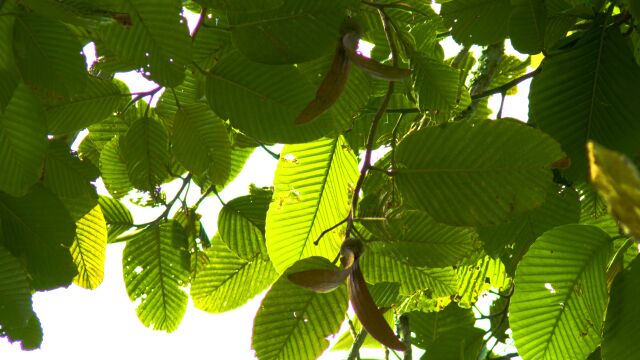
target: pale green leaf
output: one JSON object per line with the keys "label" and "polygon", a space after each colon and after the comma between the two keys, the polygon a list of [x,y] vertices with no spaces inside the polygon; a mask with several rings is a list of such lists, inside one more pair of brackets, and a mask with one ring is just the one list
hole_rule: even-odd
{"label": "pale green leaf", "polygon": [[[261,360],[277,359],[282,360],[306,360],[316,359],[329,345],[327,337],[337,332],[344,319],[348,301],[346,286],[341,286],[337,289],[328,293],[316,293],[293,284],[284,275],[279,278],[266,295],[256,315],[253,326],[252,348],[256,350],[257,357]],[[313,269],[335,269],[328,260],[319,258],[305,259],[294,266],[291,272]]]}
{"label": "pale green leaf", "polygon": [[233,42],[243,53],[253,61],[271,64],[290,64],[308,61],[333,51],[338,41],[341,27],[346,17],[346,6],[349,2],[342,0],[309,1],[289,0],[282,0],[283,4],[275,9],[263,11],[229,12],[229,20]]}
{"label": "pale green leaf", "polygon": [[538,238],[524,257],[517,269],[515,279],[515,291],[512,297],[509,312],[513,335],[519,354],[528,359],[584,358],[592,352],[601,341],[600,336],[607,300],[606,268],[612,241],[608,235],[597,227],[586,225],[563,225],[550,230]]}
{"label": "pale green leaf", "polygon": [[124,97],[119,88],[113,82],[90,76],[86,88],[83,92],[71,96],[67,99],[45,106],[48,132],[51,134],[71,134],[75,131],[77,131],[99,122],[115,112]]}
{"label": "pale green leaf", "polygon": [[99,176],[98,170],[91,164],[85,161],[82,161],[75,156],[71,154],[70,149],[64,141],[50,141],[44,164],[44,170],[41,176],[41,180],[44,185],[60,198],[74,220],[78,220],[86,214],[97,205],[98,197],[95,187],[91,182]]}
{"label": "pale green leaf", "polygon": [[500,259],[493,259],[488,256],[484,256],[476,262],[456,269],[457,279],[457,293],[456,298],[460,306],[467,308],[472,306],[476,303],[483,292],[492,288],[500,290],[507,288],[510,283],[510,280]]}
{"label": "pale green leaf", "polygon": [[31,14],[23,16],[16,17],[13,34],[14,54],[23,79],[36,92],[53,99],[65,98],[82,92],[86,88],[88,77],[86,71],[85,57],[82,53],[82,45],[69,28],[62,23]]}
{"label": "pale green leaf", "polygon": [[448,226],[435,221],[423,211],[415,210],[406,210],[391,213],[387,215],[384,232],[376,235],[385,237],[380,241],[368,242],[367,246],[374,252],[382,252],[388,256],[392,256],[413,266],[443,267],[456,265],[477,249],[477,234],[470,228]]}
{"label": "pale green leaf", "polygon": [[500,41],[506,38],[508,30],[508,21],[511,10],[510,0],[453,0],[448,2],[443,3],[440,14],[447,25],[452,26],[452,36],[458,42],[468,46],[473,44],[484,45],[489,45]]}
{"label": "pale green leaf", "polygon": [[434,298],[448,296],[452,295],[456,293],[456,284],[457,278],[455,272],[451,267],[445,268],[436,268],[414,267],[381,253],[366,252],[359,261],[360,267],[367,282],[373,284],[381,282],[395,282],[400,283],[400,293],[404,295],[409,295],[417,291],[422,290],[428,291]]}
{"label": "pale green leaf", "polygon": [[634,93],[640,84],[640,69],[634,62],[632,53],[618,27],[610,27],[603,32],[598,26],[592,30],[575,36],[576,43],[567,49],[547,56],[541,65],[544,70],[531,82],[530,107],[530,119],[543,130],[558,140],[571,160],[571,167],[567,170],[567,174],[577,180],[585,179],[587,171],[586,144],[589,139],[612,149],[633,156],[640,148],[640,144],[637,140],[640,135],[640,105]]}
{"label": "pale green leaf", "polygon": [[127,0],[122,10],[128,13],[131,17],[132,25],[126,27],[116,23],[105,26],[96,34],[101,44],[124,63],[133,68],[141,69],[144,76],[163,86],[174,87],[178,85],[184,80],[185,66],[191,63],[191,48],[192,44],[185,19],[181,17],[182,6],[180,1],[174,0]]}
{"label": "pale green leaf", "polygon": [[189,269],[189,254],[187,250],[187,237],[179,223],[171,220],[149,227],[127,242],[123,254],[123,274],[128,295],[132,301],[139,301],[136,311],[138,317],[143,324],[156,330],[171,332],[177,329],[185,313],[188,301],[188,295],[183,289],[187,286],[190,274]]}
{"label": "pale green leaf", "polygon": [[177,111],[173,126],[172,140],[173,150],[176,157],[188,171],[215,185],[223,185],[228,177],[230,170],[230,143],[226,128],[222,120],[215,115],[211,109],[204,104],[183,104]]}
{"label": "pale green leaf", "polygon": [[453,225],[487,225],[503,222],[513,215],[533,209],[542,205],[546,194],[552,185],[551,165],[563,156],[558,144],[547,135],[515,120],[505,119],[497,121],[460,122],[422,129],[407,136],[396,148],[397,168],[395,172],[398,187],[407,203],[417,208],[426,210],[436,221]]}
{"label": "pale green leaf", "polygon": [[604,330],[602,346],[602,358],[606,360],[629,359],[635,358],[640,351],[640,343],[637,336],[640,332],[640,309],[637,305],[637,300],[639,296],[640,282],[640,258],[636,258],[631,264],[629,268],[619,275],[616,279],[611,290],[611,298],[608,305],[606,318],[604,326]]}
{"label": "pale green leaf", "polygon": [[228,246],[230,250],[242,259],[249,260],[260,254],[265,258],[268,258],[264,234],[267,211],[271,202],[272,195],[271,191],[262,193],[235,198],[224,205],[218,216],[218,229],[223,242]]}
{"label": "pale green leaf", "polygon": [[155,187],[163,183],[169,175],[170,164],[169,143],[167,132],[163,124],[155,118],[147,117],[142,117],[133,122],[125,135],[121,140],[121,155],[126,165],[130,181],[136,188],[146,191],[154,191]]}
{"label": "pale green leaf", "polygon": [[269,256],[280,274],[298,260],[306,257],[317,256],[333,259],[337,254],[344,235],[343,229],[339,228],[324,235],[317,246],[313,244],[323,231],[335,225],[346,217],[350,208],[351,191],[357,179],[358,173],[357,163],[354,155],[343,138],[324,139],[309,143],[294,145],[287,145],[283,148],[275,175],[273,200],[267,213],[266,232],[266,243]]}
{"label": "pale green leaf", "polygon": [[24,195],[37,180],[42,170],[42,165],[47,146],[46,126],[44,122],[44,115],[38,102],[25,85],[21,84],[12,90],[13,94],[4,111],[0,115],[0,167],[2,171],[0,178],[0,190],[16,196]]}
{"label": "pale green leaf", "polygon": [[107,225],[108,235],[108,241],[109,243],[113,242],[119,235],[128,230],[133,226],[133,219],[129,210],[119,200],[104,196],[100,196],[98,202]]}
{"label": "pale green leaf", "polygon": [[32,286],[38,290],[47,290],[69,285],[77,272],[69,248],[73,242],[76,228],[74,223],[61,201],[45,188],[35,185],[27,195],[16,198],[0,192],[0,220],[2,224],[3,237],[5,246],[16,256],[27,258],[26,267],[31,279]]}
{"label": "pale green leaf", "polygon": [[337,126],[329,113],[306,125],[295,125],[294,120],[315,96],[316,88],[301,73],[299,69],[292,65],[266,65],[252,62],[237,51],[232,51],[223,57],[210,71],[206,83],[206,97],[213,110],[223,119],[228,119],[235,128],[256,139],[268,143],[280,142],[287,143],[298,143],[317,139],[322,136],[330,134]]}
{"label": "pale green leaf", "polygon": [[220,239],[214,237],[210,248],[204,251],[209,261],[197,274],[191,286],[191,293],[195,306],[200,309],[212,313],[222,313],[239,307],[263,291],[277,279],[278,275],[269,260],[264,258],[258,253],[251,258],[246,260],[239,257],[230,250]]}
{"label": "pale green leaf", "polygon": [[76,222],[76,237],[74,242],[71,247],[71,253],[78,270],[78,274],[73,280],[76,285],[88,289],[95,289],[101,284],[104,277],[104,271],[106,256],[107,234],[107,225],[100,206],[96,205],[93,209]]}

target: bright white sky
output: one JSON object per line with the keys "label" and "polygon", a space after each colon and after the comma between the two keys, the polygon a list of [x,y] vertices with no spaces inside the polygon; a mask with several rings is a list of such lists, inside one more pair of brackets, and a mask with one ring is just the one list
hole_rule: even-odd
{"label": "bright white sky", "polygon": [[[127,296],[122,275],[122,251],[125,244],[112,244],[107,247],[107,258],[104,281],[97,290],[89,291],[73,285],[68,288],[36,293],[34,297],[34,309],[40,318],[44,333],[44,341],[40,350],[25,352],[21,351],[19,344],[10,344],[4,340],[0,340],[0,359],[27,360],[63,359],[68,360],[102,359],[197,358],[222,359],[256,359],[251,348],[251,337],[253,318],[260,304],[262,296],[255,298],[241,308],[222,314],[209,314],[194,308],[191,300],[186,314],[178,330],[170,334],[150,330],[142,325],[135,314],[135,306]],[[219,194],[226,201],[247,194],[250,182],[260,186],[271,186],[277,162],[259,147],[250,158],[238,178]],[[526,120],[529,79],[520,85],[518,94],[507,98],[503,111],[503,116]],[[199,208],[205,228],[211,237],[215,233],[217,217],[221,206],[216,197],[209,197]],[[147,81],[139,74],[132,72],[116,76],[129,85],[131,92],[147,91],[156,87],[154,83]],[[133,212],[136,224],[155,219],[163,209],[138,209]],[[443,44],[447,57],[454,55],[459,47],[451,40]],[[90,65],[95,55],[93,47],[88,45],[84,50]],[[172,197],[178,187],[177,182],[166,186],[168,199]],[[194,203],[200,195],[198,189],[192,187],[189,202]],[[490,106],[494,109],[499,108],[500,96],[490,98]],[[186,13],[190,29],[197,20],[197,15]],[[323,359],[340,358],[334,353],[326,355]],[[97,184],[100,192],[106,194],[103,185]]]}

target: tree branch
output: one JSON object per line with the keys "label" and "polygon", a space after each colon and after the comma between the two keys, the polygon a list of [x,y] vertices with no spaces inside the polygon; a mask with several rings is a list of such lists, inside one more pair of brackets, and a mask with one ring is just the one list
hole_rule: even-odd
{"label": "tree branch", "polygon": [[363,328],[356,336],[348,356],[346,360],[355,360],[360,358],[359,351],[364,342],[365,339],[367,335],[367,331]]}
{"label": "tree branch", "polygon": [[541,72],[541,67],[539,67],[534,70],[521,76],[493,89],[486,90],[474,95],[471,95],[471,99],[475,100],[490,96],[496,94],[505,94],[507,91],[525,80],[533,77]]}
{"label": "tree branch", "polygon": [[[346,233],[348,237],[353,227],[353,223],[357,209],[360,194],[366,175],[372,166],[371,162],[371,158],[375,141],[375,137],[378,126],[387,108],[394,90],[394,82],[389,80],[387,90],[372,121],[367,138],[363,163],[358,180],[354,188],[350,210],[347,219],[347,229]],[[385,31],[391,52],[393,66],[398,66],[397,45],[394,40],[390,24],[387,16],[382,9],[378,9],[382,19]]]}
{"label": "tree branch", "polygon": [[407,348],[404,352],[404,360],[412,360],[411,338],[411,334],[409,318],[406,314],[402,314],[399,319],[399,330],[401,338]]}
{"label": "tree branch", "polygon": [[168,203],[166,205],[165,209],[162,214],[155,219],[149,222],[141,224],[135,224],[131,226],[133,227],[140,228],[149,226],[154,225],[167,218],[172,208],[175,203],[180,197],[180,196],[190,182],[192,177],[190,172],[183,180],[183,182],[180,188],[172,200]]}

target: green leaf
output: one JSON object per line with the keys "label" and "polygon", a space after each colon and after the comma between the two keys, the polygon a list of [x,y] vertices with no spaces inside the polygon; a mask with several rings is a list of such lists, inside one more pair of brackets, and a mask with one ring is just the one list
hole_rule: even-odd
{"label": "green leaf", "polygon": [[346,17],[346,7],[350,2],[341,0],[307,1],[291,0],[283,0],[283,5],[271,10],[261,11],[229,12],[229,20],[233,42],[245,55],[253,61],[270,64],[292,64],[308,61],[333,51],[339,38],[341,25]]}
{"label": "green leaf", "polygon": [[590,175],[592,184],[607,203],[609,211],[614,218],[619,221],[625,231],[636,238],[640,238],[640,220],[638,216],[638,212],[640,207],[640,176],[637,169],[627,157],[617,152],[608,149],[593,142],[589,142],[588,147],[590,166]]}
{"label": "green leaf", "polygon": [[210,69],[225,51],[232,47],[231,37],[231,33],[224,27],[229,25],[227,20],[221,18],[220,14],[217,14],[216,21],[211,23],[207,23],[208,26],[199,28],[197,35],[193,44],[193,60],[201,67],[206,70]]}
{"label": "green leaf", "polygon": [[42,170],[42,164],[47,147],[46,127],[44,121],[44,116],[39,103],[30,92],[26,86],[20,84],[12,90],[12,96],[3,112],[0,112],[0,167],[3,173],[0,177],[0,190],[15,196],[24,195],[37,180]]}
{"label": "green leaf", "polygon": [[107,225],[108,237],[108,241],[109,243],[113,242],[119,235],[128,230],[133,226],[133,219],[129,210],[119,200],[104,196],[100,196],[98,202]]}
{"label": "green leaf", "polygon": [[206,97],[213,110],[223,119],[228,119],[235,128],[256,139],[268,143],[282,142],[287,143],[298,143],[314,140],[331,133],[337,126],[330,114],[325,114],[315,121],[304,125],[295,125],[294,120],[315,96],[315,87],[303,76],[298,68],[292,65],[266,65],[252,62],[237,51],[227,53],[210,71],[206,83]]}
{"label": "green leaf", "polygon": [[604,330],[602,346],[602,358],[605,360],[624,359],[630,359],[636,356],[640,350],[640,345],[637,336],[640,330],[640,312],[636,301],[640,287],[640,258],[635,258],[632,262],[629,268],[619,275],[614,282],[611,292],[611,298],[608,305],[606,319],[604,325]]}
{"label": "green leaf", "polygon": [[138,317],[143,324],[156,330],[171,332],[177,329],[185,313],[188,301],[188,297],[183,289],[188,283],[190,274],[189,269],[189,254],[187,250],[187,240],[186,235],[180,224],[171,219],[145,229],[127,243],[123,253],[123,272],[126,288],[131,301],[139,301],[136,311]]}
{"label": "green leaf", "polygon": [[350,191],[357,181],[358,173],[357,163],[354,155],[343,137],[333,139],[324,139],[309,143],[294,145],[287,145],[283,148],[275,175],[273,200],[267,213],[266,232],[266,243],[269,256],[280,274],[289,266],[300,259],[313,256],[320,256],[331,259],[336,256],[344,236],[340,228],[325,234],[316,247],[313,243],[323,231],[335,225],[347,216],[350,206]]}
{"label": "green leaf", "polygon": [[513,276],[518,263],[536,239],[546,231],[563,224],[579,223],[581,205],[578,199],[578,195],[574,190],[566,188],[560,191],[556,189],[547,194],[547,198],[542,206],[512,218],[509,222],[497,225],[480,227],[477,231],[488,255],[495,258],[500,257],[505,265],[507,272]]}
{"label": "green leaf", "polygon": [[[328,336],[336,333],[344,319],[348,301],[346,286],[341,286],[334,291],[327,293],[316,293],[293,284],[283,274],[271,288],[262,302],[254,321],[253,330],[252,346],[258,358],[262,360],[277,359],[282,360],[297,360],[316,359],[329,345]],[[312,269],[335,269],[328,259],[312,258],[303,260],[291,269],[290,273]]]}
{"label": "green leaf", "polygon": [[67,26],[59,22],[35,15],[26,15],[16,17],[13,34],[14,54],[23,79],[36,92],[53,99],[64,98],[80,93],[85,89],[88,80],[85,59],[82,53],[82,45]]}
{"label": "green leaf", "polygon": [[407,203],[419,209],[425,210],[437,221],[452,225],[487,225],[503,222],[511,216],[541,206],[552,183],[551,164],[563,156],[558,144],[547,135],[515,120],[501,120],[497,121],[461,122],[426,128],[415,132],[405,138],[396,149],[397,168],[395,172],[398,187]]}
{"label": "green leaf", "polygon": [[413,311],[408,314],[412,333],[416,334],[412,337],[412,344],[423,349],[427,349],[435,343],[440,337],[445,336],[449,333],[475,326],[475,317],[471,309],[464,309],[459,307],[455,303],[451,303],[441,311],[427,313],[418,311]]}
{"label": "green leaf", "polygon": [[125,134],[129,127],[128,121],[126,123],[126,116],[110,116],[102,121],[89,126],[89,132],[79,146],[78,151],[79,154],[82,159],[87,159],[92,162],[95,166],[99,166],[100,160],[100,155],[106,143],[110,141],[116,136]]}
{"label": "green leaf", "polygon": [[395,282],[400,283],[400,294],[405,295],[409,295],[420,290],[428,290],[433,297],[442,297],[451,295],[456,293],[456,283],[457,279],[454,271],[451,267],[445,268],[436,268],[414,267],[381,253],[365,252],[359,262],[359,264],[367,283],[376,284],[380,282]]}
{"label": "green leaf", "polygon": [[462,360],[476,360],[481,354],[484,342],[483,338],[485,334],[485,330],[473,327],[469,327],[448,333],[438,339],[421,358],[421,360],[459,359]]}
{"label": "green leaf", "polygon": [[490,317],[490,327],[492,335],[496,338],[496,340],[502,343],[506,343],[510,336],[507,332],[510,328],[508,312],[508,307],[511,299],[507,296],[501,296],[492,302],[489,315]]}
{"label": "green leaf", "polygon": [[221,210],[218,216],[218,229],[223,242],[228,246],[230,250],[240,258],[246,260],[254,258],[257,254],[261,254],[264,258],[268,258],[264,234],[265,230],[266,215],[271,201],[272,195],[271,191],[258,194],[245,196],[236,198],[226,203]]}
{"label": "green leaf", "polygon": [[78,270],[78,274],[73,280],[75,284],[86,289],[95,289],[101,284],[104,277],[104,271],[106,256],[107,234],[107,225],[100,206],[96,205],[92,210],[76,222],[76,237],[74,242],[71,247],[71,253]]}
{"label": "green leaf", "polygon": [[10,342],[21,341],[21,350],[34,350],[40,348],[43,340],[43,333],[40,321],[34,312],[25,327],[10,329],[3,329],[6,333]]}
{"label": "green leaf", "polygon": [[199,104],[204,103],[204,76],[187,72],[184,81],[178,86],[172,89],[163,92],[158,101],[155,113],[166,121],[175,122],[174,119],[179,108],[178,104],[182,106],[187,105]]}
{"label": "green leaf", "polygon": [[259,11],[267,11],[278,7],[283,4],[284,0],[198,0],[202,5],[216,9],[222,9],[232,11],[242,11],[246,12]]}
{"label": "green leaf", "polygon": [[98,170],[91,164],[83,161],[72,155],[65,141],[50,141],[44,164],[44,170],[41,177],[42,183],[57,196],[62,201],[74,220],[78,220],[86,214],[97,205],[98,197],[95,187],[91,182],[99,176]]}
{"label": "green leaf", "polygon": [[510,280],[500,259],[493,259],[488,256],[484,256],[476,262],[456,269],[457,279],[458,279],[456,300],[461,307],[471,307],[476,303],[483,292],[493,288],[500,290],[507,288],[510,283]]}
{"label": "green leaf", "polygon": [[397,211],[387,215],[386,228],[384,234],[378,234],[386,238],[382,241],[368,242],[367,246],[374,252],[381,252],[414,266],[443,267],[456,265],[475,250],[477,236],[473,230],[468,228],[450,226],[438,223],[423,211],[415,210],[406,210],[404,211]]}
{"label": "green leaf", "polygon": [[600,342],[600,333],[607,302],[606,268],[612,241],[608,235],[597,227],[586,225],[563,225],[550,230],[539,237],[522,260],[516,272],[515,283],[515,291],[512,297],[509,312],[513,336],[519,353],[525,358],[553,359],[562,358],[584,358],[592,352]]}
{"label": "green leaf", "polygon": [[112,140],[105,144],[100,156],[99,165],[101,176],[107,190],[115,199],[119,199],[128,193],[128,192],[134,188],[128,176],[127,166],[120,154],[120,136],[112,138]]}
{"label": "green leaf", "polygon": [[[0,19],[0,113],[2,113],[12,97],[15,89],[20,81],[20,75],[13,54],[13,31],[15,16],[2,16]],[[4,2],[0,7],[3,12],[15,12],[15,4],[12,2]]]}
{"label": "green leaf", "polygon": [[126,164],[127,169],[131,183],[138,189],[146,191],[154,191],[155,187],[161,184],[169,175],[170,164],[169,144],[167,132],[163,124],[154,118],[148,117],[142,117],[133,122],[121,142],[121,152],[122,158]]}
{"label": "green leaf", "polygon": [[544,47],[545,31],[546,25],[546,7],[544,1],[530,0],[511,0],[513,8],[509,21],[509,36],[513,47],[521,53],[532,54],[536,54],[542,51]]}
{"label": "green leaf", "polygon": [[4,329],[9,328],[21,328],[27,325],[33,313],[32,306],[31,290],[29,284],[28,275],[19,260],[12,254],[0,243],[0,328]]}
{"label": "green leaf", "polygon": [[508,21],[511,10],[510,0],[451,0],[453,1],[443,3],[440,14],[447,25],[452,26],[452,35],[456,42],[469,46],[474,44],[481,45],[489,45],[500,41],[506,38],[508,30]]}
{"label": "green leaf", "polygon": [[453,68],[445,64],[440,61],[421,54],[415,54],[411,59],[413,71],[414,87],[416,94],[419,108],[423,111],[435,111],[448,112],[457,105],[459,89],[458,84],[459,70]]}
{"label": "green leaf", "polygon": [[230,143],[224,123],[205,104],[192,105],[184,104],[178,110],[174,121],[172,138],[173,150],[176,157],[188,171],[208,182],[218,185],[223,185],[228,177],[230,170]]}
{"label": "green leaf", "polygon": [[50,134],[71,134],[75,131],[80,130],[103,120],[116,111],[123,98],[123,95],[118,87],[113,82],[90,76],[86,88],[83,92],[71,96],[66,100],[54,102],[46,107],[47,128]]}
{"label": "green leaf", "polygon": [[277,279],[278,275],[269,260],[262,257],[260,253],[256,253],[252,258],[246,260],[239,257],[230,250],[224,242],[218,237],[213,239],[210,248],[204,251],[210,261],[198,273],[191,286],[191,293],[195,306],[200,309],[212,313],[222,313],[239,307],[263,291]]}
{"label": "green leaf", "polygon": [[544,71],[534,78],[531,85],[530,102],[530,118],[536,125],[559,141],[564,150],[571,159],[571,166],[566,173],[573,179],[581,180],[585,178],[587,169],[586,144],[588,140],[592,140],[612,149],[633,156],[640,149],[640,145],[637,140],[640,135],[640,124],[636,121],[640,116],[640,105],[633,93],[640,83],[640,68],[635,64],[626,40],[616,26],[603,31],[597,27],[576,39],[576,44],[566,50],[547,56],[542,64]]}
{"label": "green leaf", "polygon": [[181,2],[176,0],[127,0],[125,5],[121,10],[128,13],[131,17],[132,26],[126,26],[116,23],[105,26],[96,34],[101,44],[132,68],[140,69],[145,77],[163,86],[174,87],[178,85],[184,80],[185,66],[191,63],[191,49],[192,43],[185,20],[181,15]]}
{"label": "green leaf", "polygon": [[27,6],[32,10],[38,14],[51,19],[85,27],[93,27],[103,23],[111,22],[115,20],[106,14],[104,9],[100,9],[99,5],[106,5],[98,1],[94,2],[89,0],[69,0],[62,2],[55,0],[25,0],[21,2]]}
{"label": "green leaf", "polygon": [[5,246],[15,255],[26,259],[26,268],[30,275],[32,286],[37,290],[48,290],[63,286],[68,286],[77,272],[76,268],[69,250],[74,238],[76,229],[73,221],[61,201],[44,187],[34,186],[25,196],[18,198],[0,193],[0,218]]}

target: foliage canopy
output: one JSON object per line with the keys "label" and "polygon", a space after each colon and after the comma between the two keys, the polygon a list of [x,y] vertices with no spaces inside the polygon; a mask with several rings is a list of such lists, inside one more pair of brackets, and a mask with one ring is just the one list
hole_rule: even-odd
{"label": "foliage canopy", "polygon": [[[190,297],[198,308],[215,313],[235,309],[267,289],[253,326],[253,347],[259,359],[314,359],[323,353],[348,316],[354,334],[344,333],[334,348],[349,349],[353,360],[362,346],[384,346],[408,354],[409,346],[425,350],[422,359],[490,359],[496,342],[508,344],[524,359],[628,359],[640,353],[638,296],[640,277],[636,241],[640,236],[640,176],[636,167],[640,146],[640,68],[639,5],[632,0],[448,0],[434,6],[425,0],[183,0],[0,0],[0,335],[28,350],[40,347],[44,332],[32,307],[32,293],[76,284],[91,290],[101,285],[108,243],[126,242],[123,259],[124,283],[142,324],[168,333],[179,327]],[[204,198],[216,194],[236,177],[253,151],[268,151],[275,143],[283,143],[272,188],[251,188],[247,194],[222,204],[216,235],[205,232],[198,208]],[[529,119],[502,118],[502,104],[530,78]],[[131,193],[146,194],[144,206],[165,208],[161,216],[145,224],[137,223],[122,199]],[[150,92],[132,94],[113,74],[135,70],[159,86]],[[472,308],[487,290],[496,294],[483,331]],[[451,38],[462,46],[458,54],[446,59],[441,42]],[[82,48],[94,42],[98,59],[87,69]],[[191,34],[183,14],[185,8],[201,15]],[[177,179],[182,184],[177,194],[168,199],[163,185]],[[501,109],[493,116],[486,100],[493,95],[501,96]],[[187,204],[186,193],[197,185],[201,200]],[[369,58],[359,53],[359,40],[374,45]],[[94,181],[102,180],[110,196],[98,195]],[[505,54],[507,39],[522,57]],[[386,154],[373,164],[372,152],[378,148]],[[533,59],[543,59],[534,70],[526,72]],[[357,318],[346,311],[350,301]]]}

